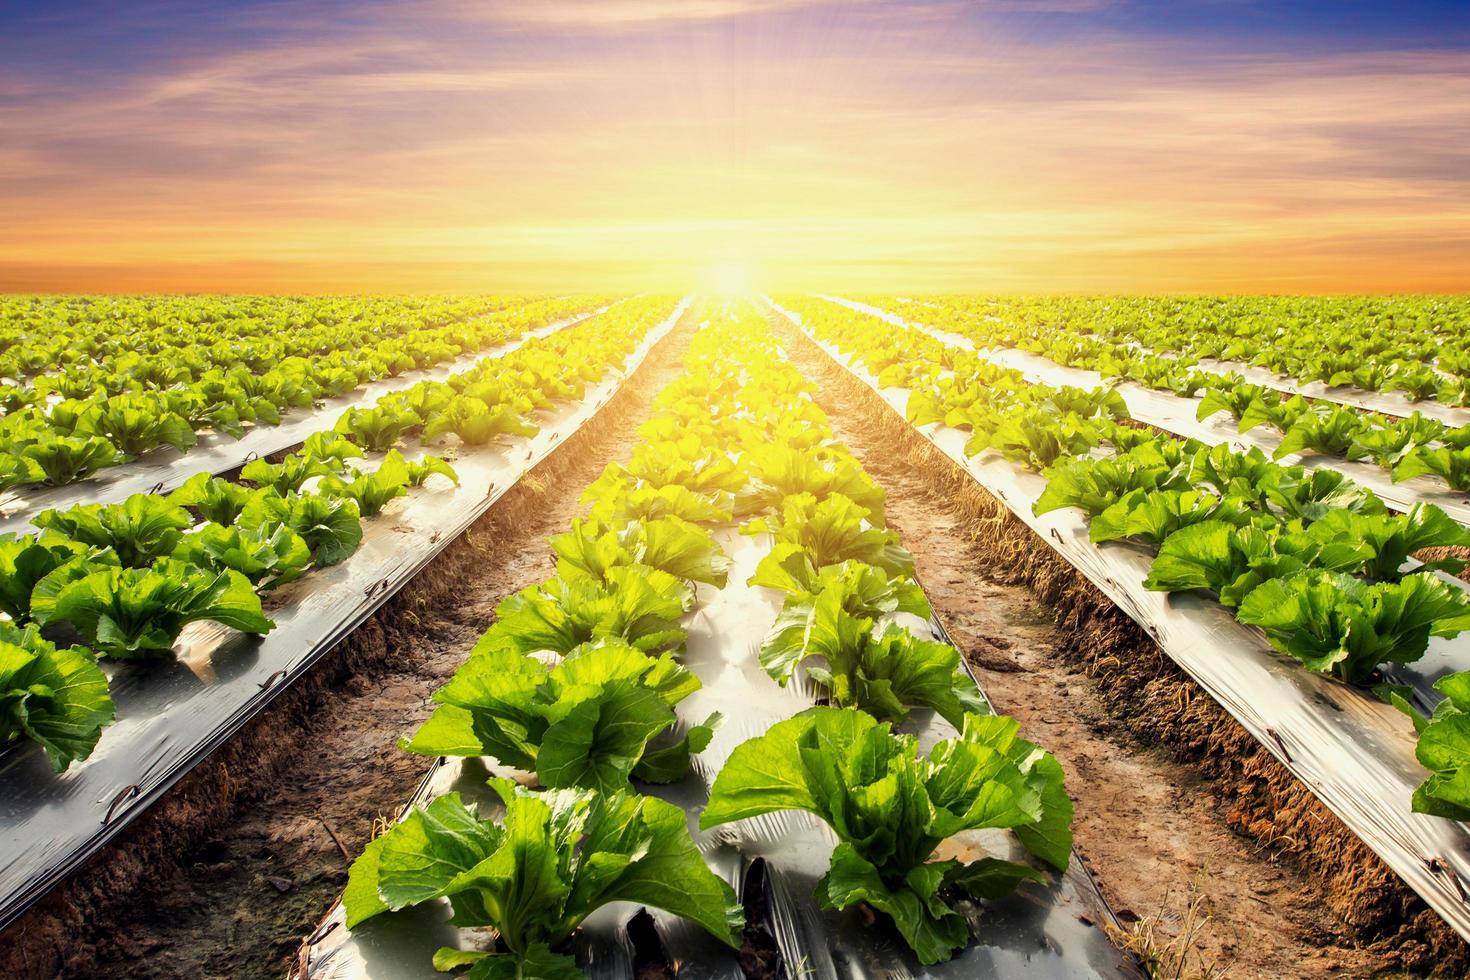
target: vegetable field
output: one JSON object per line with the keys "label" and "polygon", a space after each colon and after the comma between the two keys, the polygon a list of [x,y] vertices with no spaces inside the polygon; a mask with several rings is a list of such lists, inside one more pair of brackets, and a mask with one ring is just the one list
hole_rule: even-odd
{"label": "vegetable field", "polygon": [[464,298],[14,297],[0,301],[0,975],[11,976],[290,976],[296,978],[933,977],[1459,975],[1470,969],[1470,309],[1464,298],[1199,298],[832,295],[506,296]]}

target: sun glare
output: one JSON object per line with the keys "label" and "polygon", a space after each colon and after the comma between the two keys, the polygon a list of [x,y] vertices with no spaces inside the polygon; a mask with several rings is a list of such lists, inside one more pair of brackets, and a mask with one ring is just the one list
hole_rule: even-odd
{"label": "sun glare", "polygon": [[702,277],[704,289],[711,293],[726,296],[744,296],[756,293],[756,278],[753,270],[749,263],[732,259],[719,261],[707,267]]}

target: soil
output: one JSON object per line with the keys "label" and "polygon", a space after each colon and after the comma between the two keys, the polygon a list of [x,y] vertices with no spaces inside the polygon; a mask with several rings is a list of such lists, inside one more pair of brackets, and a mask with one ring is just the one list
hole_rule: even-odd
{"label": "soil", "polygon": [[[588,426],[502,498],[452,549],[421,573],[411,588],[355,634],[368,634],[378,655],[357,658],[349,670],[336,670],[307,712],[283,698],[267,709],[237,741],[266,732],[273,743],[309,745],[247,785],[214,786],[214,798],[228,798],[232,807],[213,802],[208,833],[171,851],[161,849],[159,862],[146,873],[133,873],[128,901],[98,909],[96,891],[75,888],[7,932],[31,951],[25,963],[5,963],[2,974],[104,978],[252,978],[285,976],[302,942],[336,900],[346,881],[350,861],[372,837],[374,822],[393,818],[396,802],[407,798],[428,768],[426,760],[397,749],[396,739],[417,727],[431,712],[429,697],[465,659],[503,597],[552,575],[555,560],[545,541],[582,512],[578,497],[610,461],[625,459],[637,441],[635,429],[648,416],[650,399],[676,376],[693,330],[687,320],[657,347],[621,394]],[[100,866],[82,870],[77,879],[107,877],[106,854]]]}
{"label": "soil", "polygon": [[1124,926],[1156,916],[1155,942],[1164,944],[1183,928],[1193,904],[1206,919],[1193,941],[1195,971],[1213,965],[1232,977],[1368,976],[1404,966],[1389,948],[1367,942],[1330,911],[1322,885],[1271,848],[1239,832],[1229,819],[1235,790],[1118,719],[1116,704],[1105,694],[1106,678],[1081,671],[1063,651],[1069,644],[1055,610],[997,566],[994,548],[987,548],[972,509],[935,478],[929,460],[915,458],[908,446],[895,445],[891,429],[873,422],[881,402],[796,333],[777,324],[797,365],[819,388],[816,399],[830,415],[835,431],[887,493],[887,519],[915,556],[917,572],[940,619],[969,660],[996,709],[1019,719],[1024,734],[1055,753],[1068,773],[1068,789],[1076,805],[1075,848]]}

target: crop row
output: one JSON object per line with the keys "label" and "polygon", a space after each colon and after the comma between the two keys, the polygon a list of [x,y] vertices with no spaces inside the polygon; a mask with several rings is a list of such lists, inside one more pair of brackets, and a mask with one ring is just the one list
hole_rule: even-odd
{"label": "crop row", "polygon": [[1314,382],[1378,392],[1400,392],[1411,400],[1435,399],[1446,405],[1470,405],[1470,305],[1461,297],[1111,297],[943,298],[933,301],[907,300],[904,307],[960,332],[975,331],[993,345],[1031,350],[1065,363],[1079,357],[1116,371],[1178,385],[1201,383],[1192,367],[1203,360],[1253,365],[1302,384]]}
{"label": "crop row", "polygon": [[905,311],[918,323],[932,324],[972,344],[985,356],[1017,343],[1049,363],[1096,373],[1108,382],[1129,382],[1185,399],[1200,398],[1194,410],[1200,423],[1222,412],[1237,423],[1237,431],[1244,434],[1260,427],[1280,434],[1273,451],[1274,458],[1314,455],[1360,461],[1380,467],[1395,483],[1426,476],[1454,491],[1470,491],[1470,424],[1452,425],[1416,410],[1404,416],[1389,416],[1333,401],[1284,393],[1266,385],[1246,382],[1238,373],[1196,370],[1191,360],[1114,347],[1103,341],[1073,342],[1053,339],[1050,344],[1019,341],[1016,332],[965,316],[944,315],[947,307],[930,306]]}
{"label": "crop row", "polygon": [[[24,385],[5,388],[10,410],[0,421],[0,491],[32,485],[59,486],[81,480],[101,469],[126,463],[164,445],[185,452],[196,444],[198,431],[211,430],[240,438],[248,425],[278,425],[289,411],[356,390],[371,381],[433,366],[501,343],[560,316],[588,308],[586,299],[544,300],[460,322],[410,329],[384,339],[379,324],[323,326],[331,341],[302,340],[304,355],[287,352],[292,341],[263,338],[254,346],[222,341],[211,347],[193,335],[189,354],[163,348],[121,355],[108,366],[89,363],[68,366]],[[163,330],[176,343],[179,337]]]}
{"label": "crop row", "polygon": [[1125,542],[1155,555],[1143,586],[1155,592],[1208,594],[1245,625],[1261,628],[1273,647],[1305,668],[1372,691],[1410,714],[1420,730],[1419,759],[1433,774],[1412,800],[1415,811],[1462,820],[1470,815],[1470,720],[1470,672],[1438,679],[1439,702],[1431,721],[1418,716],[1410,687],[1388,683],[1394,671],[1423,658],[1431,637],[1451,637],[1470,628],[1470,596],[1437,571],[1461,572],[1466,563],[1454,554],[1470,545],[1470,532],[1432,504],[1417,505],[1404,514],[1390,514],[1376,496],[1335,471],[1278,465],[1256,449],[1245,453],[1164,435],[1131,423],[1121,396],[1107,388],[1084,390],[1027,383],[1016,373],[915,330],[901,333],[868,317],[854,316],[817,299],[781,299],[812,334],[848,353],[883,385],[908,389],[906,416],[915,427],[938,423],[969,433],[964,452],[969,458],[992,454],[1047,478],[1032,514],[1074,507],[1087,515],[1092,543]]}
{"label": "crop row", "polygon": [[[278,463],[257,458],[232,481],[201,472],[169,495],[138,494],[116,504],[85,504],[39,514],[36,534],[0,536],[0,638],[0,746],[25,737],[41,743],[57,772],[89,755],[114,712],[97,656],[117,661],[169,659],[186,624],[208,620],[243,632],[265,634],[275,625],[263,612],[260,596],[312,569],[335,565],[353,554],[363,537],[362,521],[436,473],[458,482],[454,469],[436,456],[408,459],[399,448],[411,435],[424,442],[449,440],[463,451],[509,435],[530,436],[537,432],[536,412],[578,398],[638,343],[638,334],[670,308],[667,299],[632,300],[578,327],[527,343],[504,358],[484,362],[443,382],[427,381],[382,400],[375,409],[347,411],[334,427],[316,433]],[[370,454],[385,454],[376,469],[362,472],[353,462]]]}
{"label": "crop row", "polygon": [[[748,583],[782,596],[780,614],[756,654],[773,690],[789,685],[810,690],[825,701],[734,747],[718,771],[699,819],[701,829],[781,811],[807,811],[828,824],[839,841],[815,898],[831,910],[865,903],[890,919],[922,963],[940,962],[968,943],[968,922],[950,903],[959,894],[993,899],[1042,874],[1028,864],[993,858],[931,861],[943,839],[979,827],[1011,828],[1030,852],[1059,869],[1070,861],[1070,805],[1054,758],[1016,736],[1016,723],[991,713],[950,646],[921,638],[897,623],[897,613],[929,614],[909,556],[884,520],[882,491],[843,447],[752,307],[729,313],[715,308],[686,359],[686,373],[662,392],[628,462],[611,465],[583,496],[589,512],[549,542],[558,559],[554,577],[505,599],[467,661],[434,697],[440,707],[404,746],[425,755],[488,758],[518,779],[492,778],[499,819],[487,819],[452,792],[409,810],[355,862],[344,900],[344,922],[356,931],[385,911],[448,898],[460,927],[495,927],[499,950],[443,948],[433,958],[440,969],[474,965],[470,976],[581,976],[562,944],[594,910],[612,901],[635,902],[690,919],[732,947],[741,944],[741,909],[729,884],[706,867],[681,809],[634,787],[679,781],[718,735],[721,717],[681,718],[679,707],[706,684],[731,685],[730,671],[702,678],[681,663],[691,617],[728,587],[730,560],[718,542],[730,527],[768,545]],[[917,709],[936,712],[958,730],[925,753],[913,736],[893,733]]]}

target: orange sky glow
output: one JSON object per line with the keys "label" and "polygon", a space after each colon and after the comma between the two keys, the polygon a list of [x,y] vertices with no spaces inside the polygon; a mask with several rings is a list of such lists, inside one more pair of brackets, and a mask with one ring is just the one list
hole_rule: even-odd
{"label": "orange sky glow", "polygon": [[0,63],[0,289],[27,291],[459,291],[686,288],[714,267],[742,269],[762,288],[942,291],[1448,292],[1470,288],[1470,52],[1452,46],[1255,44],[1176,32],[1166,38],[1109,28],[1067,29],[1067,17],[1103,16],[1106,3],[822,3],[797,0],[606,0],[592,2],[370,4],[348,19],[266,23],[278,4],[199,34],[147,34],[137,56],[67,74],[44,51]]}

